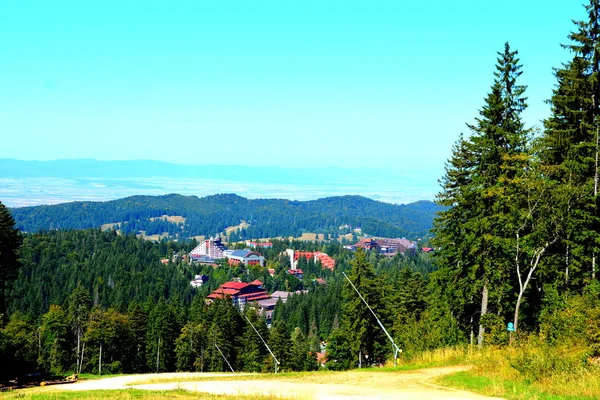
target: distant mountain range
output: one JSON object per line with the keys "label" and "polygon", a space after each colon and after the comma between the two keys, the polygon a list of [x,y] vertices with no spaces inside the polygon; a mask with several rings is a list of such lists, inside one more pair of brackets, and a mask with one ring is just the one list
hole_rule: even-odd
{"label": "distant mountain range", "polygon": [[[166,232],[172,238],[181,238],[199,235],[213,235],[223,232],[227,227],[239,225],[242,220],[251,225],[236,233],[236,239],[287,236],[298,236],[305,232],[319,232],[337,235],[341,226],[362,227],[362,232],[373,236],[418,238],[428,236],[436,214],[442,208],[430,201],[421,201],[404,205],[396,205],[373,200],[360,196],[339,196],[307,201],[294,201],[279,199],[249,199],[233,194],[223,194],[201,197],[171,194],[159,196],[133,196],[117,200],[102,202],[75,202],[10,209],[20,230],[29,232],[41,230],[97,228],[105,224],[120,223],[120,228],[126,232],[137,232],[144,230],[147,235]],[[186,221],[159,219],[164,215],[184,217]]]}

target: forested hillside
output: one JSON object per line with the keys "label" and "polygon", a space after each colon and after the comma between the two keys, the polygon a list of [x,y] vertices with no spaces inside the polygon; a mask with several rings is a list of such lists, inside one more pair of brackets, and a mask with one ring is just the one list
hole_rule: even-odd
{"label": "forested hillside", "polygon": [[177,251],[179,247],[176,243],[157,244],[141,240],[131,235],[118,235],[113,231],[102,232],[98,229],[77,231],[52,231],[25,235],[20,253],[22,266],[14,285],[9,310],[18,311],[38,317],[47,311],[51,304],[62,305],[78,284],[85,288],[92,300],[92,305],[105,308],[112,307],[123,311],[132,303],[154,303],[160,299],[176,298],[184,304],[188,304],[191,300],[192,291],[190,286],[191,272],[181,267],[166,268],[160,262],[160,258],[170,252]]}
{"label": "forested hillside", "polygon": [[[394,205],[356,196],[331,197],[312,201],[293,201],[277,199],[248,199],[232,194],[221,194],[202,198],[172,194],[163,196],[135,196],[109,202],[77,202],[54,205],[17,208],[11,210],[19,229],[28,232],[35,232],[39,230],[97,228],[106,223],[120,223],[123,231],[137,233],[142,230],[149,234],[168,232],[172,238],[211,235],[223,232],[226,227],[239,225],[242,220],[251,224],[244,232],[246,238],[257,238],[287,236],[299,236],[303,231],[327,233],[337,236],[340,226],[345,224],[362,228],[363,232],[376,236],[418,238],[427,236],[436,213],[443,208],[427,200],[405,205]],[[182,216],[186,218],[184,224],[152,219],[164,215]]]}

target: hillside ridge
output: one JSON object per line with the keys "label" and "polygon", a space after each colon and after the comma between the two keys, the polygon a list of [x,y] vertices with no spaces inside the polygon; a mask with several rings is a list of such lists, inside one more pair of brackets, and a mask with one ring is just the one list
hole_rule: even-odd
{"label": "hillside ridge", "polygon": [[[383,202],[356,195],[325,197],[320,199],[304,201],[280,199],[250,199],[231,193],[216,194],[204,197],[187,196],[174,193],[160,196],[137,195],[108,201],[80,201],[51,205],[31,206],[11,209],[18,228],[28,232],[56,229],[79,229],[96,228],[109,223],[121,223],[126,232],[137,232],[143,230],[149,234],[167,232],[171,238],[184,238],[199,235],[217,235],[229,226],[234,226],[246,220],[252,225],[239,238],[277,237],[282,236],[300,236],[302,232],[309,231],[335,234],[341,225],[361,227],[364,233],[379,236],[417,238],[427,236],[436,213],[442,209],[433,202],[427,201],[398,205]],[[164,215],[178,215],[187,219],[184,225],[154,218]]]}

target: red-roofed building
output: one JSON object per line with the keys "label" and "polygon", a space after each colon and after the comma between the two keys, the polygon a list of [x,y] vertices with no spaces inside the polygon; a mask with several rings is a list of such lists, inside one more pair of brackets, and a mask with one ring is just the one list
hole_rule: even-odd
{"label": "red-roofed building", "polygon": [[421,252],[429,253],[434,251],[434,249],[432,248],[427,247],[423,247],[421,250],[423,251]]}
{"label": "red-roofed building", "polygon": [[289,269],[287,272],[292,275],[296,276],[298,279],[302,279],[303,277],[303,271],[300,269]]}
{"label": "red-roofed building", "polygon": [[311,260],[311,259],[315,262],[320,261],[323,268],[327,268],[333,270],[335,267],[335,260],[331,257],[325,253],[319,252],[309,252],[295,251],[291,249],[287,249],[286,252],[290,257],[290,262],[292,266],[292,270],[297,268],[298,261],[301,257],[307,260]]}
{"label": "red-roofed building", "polygon": [[361,248],[367,250],[374,250],[379,251],[380,247],[380,245],[378,242],[371,238],[363,238],[355,245],[356,247]]}
{"label": "red-roofed building", "polygon": [[243,309],[248,302],[251,302],[270,298],[266,291],[262,288],[263,282],[256,280],[250,283],[238,282],[228,282],[223,284],[217,289],[207,296],[206,300],[209,304],[216,299],[225,298],[230,298],[237,307],[243,310]]}
{"label": "red-roofed building", "polygon": [[322,263],[321,264],[323,268],[327,268],[331,270],[335,269],[335,260],[331,257],[325,253],[316,252],[315,255],[316,260],[317,260]]}

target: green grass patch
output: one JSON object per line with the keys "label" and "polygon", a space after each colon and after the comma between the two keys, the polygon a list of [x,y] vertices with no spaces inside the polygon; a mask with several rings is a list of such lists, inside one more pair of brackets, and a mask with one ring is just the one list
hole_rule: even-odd
{"label": "green grass patch", "polygon": [[72,391],[67,391],[61,392],[35,388],[6,393],[0,395],[1,399],[20,399],[43,400],[62,400],[79,399],[83,398],[91,400],[102,400],[106,399],[115,400],[127,400],[138,399],[149,400],[172,399],[220,400],[278,400],[279,397],[254,395],[250,396],[238,395],[221,395],[192,392],[181,390],[159,391],[151,391],[131,389],[123,390]]}
{"label": "green grass patch", "polygon": [[105,374],[101,375],[88,373],[83,373],[78,375],[78,380],[92,380],[108,378],[123,376],[127,375],[125,374]]}
{"label": "green grass patch", "polygon": [[553,394],[552,391],[556,391],[556,387],[552,388],[537,384],[532,384],[521,381],[497,377],[483,376],[470,371],[464,371],[438,378],[436,383],[440,385],[473,392],[489,396],[498,397],[502,397],[511,400],[594,400],[598,399],[598,395],[557,394]]}

